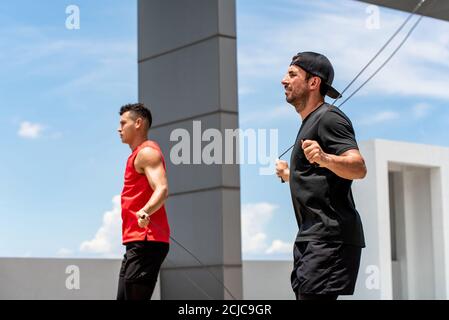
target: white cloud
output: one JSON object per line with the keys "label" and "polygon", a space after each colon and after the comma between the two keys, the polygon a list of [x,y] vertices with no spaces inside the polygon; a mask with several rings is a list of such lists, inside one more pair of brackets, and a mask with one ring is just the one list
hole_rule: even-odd
{"label": "white cloud", "polygon": [[419,103],[412,108],[413,116],[418,119],[421,119],[426,117],[430,112],[432,108],[432,106],[426,103]]}
{"label": "white cloud", "polygon": [[[344,12],[328,2],[319,2],[325,4],[322,9],[298,16],[294,10],[285,13],[284,21],[274,20],[265,22],[262,17],[253,16],[248,22],[242,20],[240,39],[250,39],[248,45],[242,40],[239,49],[239,65],[240,81],[243,86],[253,85],[256,80],[270,81],[274,78],[278,79],[282,77],[293,54],[299,51],[307,50],[321,52],[328,56],[335,68],[337,88],[342,89],[360,70],[379,49],[404,20],[404,14],[396,11],[381,9],[381,28],[377,30],[368,30],[365,25],[366,19],[365,4],[349,2]],[[449,91],[446,86],[449,81],[449,24],[437,20],[425,18],[404,46],[379,74],[356,95],[374,95],[385,94],[392,95],[439,98],[449,100]],[[376,69],[397,46],[405,34],[405,30],[400,35],[364,74],[360,80],[362,81]],[[259,27],[263,26],[263,36],[253,34],[256,29],[259,33]],[[316,21],[320,21],[318,29]],[[357,82],[352,88],[357,88]]]}
{"label": "white cloud", "polygon": [[292,253],[293,244],[291,243],[284,242],[280,240],[274,240],[271,245],[265,252],[268,254],[281,254]]}
{"label": "white cloud", "polygon": [[265,227],[272,217],[277,206],[269,203],[257,203],[255,204],[245,204],[242,208],[242,249],[243,253],[254,253],[263,252],[267,246],[266,241]]}
{"label": "white cloud", "polygon": [[40,137],[44,129],[44,126],[40,124],[36,123],[32,123],[27,121],[25,121],[20,124],[19,132],[18,130],[18,135],[23,138],[30,139],[36,139]]}
{"label": "white cloud", "polygon": [[98,254],[107,257],[119,257],[123,251],[121,240],[121,211],[120,196],[118,195],[112,199],[113,206],[112,210],[105,212],[103,216],[103,223],[96,233],[93,239],[83,242],[80,246],[80,252]]}
{"label": "white cloud", "polygon": [[267,244],[268,237],[267,236],[266,229],[275,214],[276,209],[279,208],[276,205],[264,202],[259,203],[249,204],[242,205],[242,252],[245,254],[268,254],[287,253],[286,246],[289,246],[291,250],[292,245],[277,239],[272,241],[270,245]]}
{"label": "white cloud", "polygon": [[368,126],[390,122],[398,119],[402,117],[407,120],[418,119],[422,119],[428,116],[433,108],[432,105],[425,103],[419,103],[412,106],[407,113],[405,113],[402,115],[398,112],[390,110],[381,111],[377,113],[372,115],[368,115],[360,119],[358,122],[361,125]]}
{"label": "white cloud", "polygon": [[359,121],[360,125],[373,125],[383,123],[394,120],[398,118],[399,118],[399,113],[392,111],[383,111],[378,113],[362,119]]}

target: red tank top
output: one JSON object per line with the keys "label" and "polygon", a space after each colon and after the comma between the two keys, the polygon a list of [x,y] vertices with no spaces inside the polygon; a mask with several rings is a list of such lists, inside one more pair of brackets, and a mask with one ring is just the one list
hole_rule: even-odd
{"label": "red tank top", "polygon": [[124,182],[124,186],[121,195],[122,221],[122,239],[123,244],[138,241],[156,241],[169,243],[169,236],[170,232],[165,207],[164,205],[151,215],[149,225],[145,228],[138,227],[138,220],[136,214],[149,200],[153,193],[153,191],[145,175],[137,172],[134,166],[134,161],[140,150],[146,147],[149,147],[157,151],[161,156],[164,168],[166,171],[165,161],[159,145],[152,141],[147,140],[135,149],[129,157],[127,161]]}

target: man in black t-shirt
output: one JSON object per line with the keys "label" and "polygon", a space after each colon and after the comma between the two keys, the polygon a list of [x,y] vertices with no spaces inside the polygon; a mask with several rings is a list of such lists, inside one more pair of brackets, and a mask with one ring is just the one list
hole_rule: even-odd
{"label": "man in black t-shirt", "polygon": [[361,248],[365,247],[363,230],[360,217],[356,209],[351,190],[352,180],[364,178],[367,172],[364,160],[359,151],[351,121],[341,110],[324,102],[325,95],[335,98],[342,97],[332,86],[334,71],[330,61],[323,55],[311,52],[303,52],[295,55],[282,82],[285,89],[287,103],[293,105],[302,118],[302,124],[297,136],[290,160],[290,169],[287,162],[278,160],[275,173],[284,181],[289,181],[293,205],[299,230],[294,247],[294,266],[291,277],[292,288],[298,300],[323,299],[337,299],[338,295],[353,295],[360,262]]}

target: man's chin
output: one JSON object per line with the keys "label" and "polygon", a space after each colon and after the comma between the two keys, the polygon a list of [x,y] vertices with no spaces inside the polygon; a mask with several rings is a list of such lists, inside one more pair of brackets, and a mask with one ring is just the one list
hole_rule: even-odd
{"label": "man's chin", "polygon": [[291,98],[287,97],[286,98],[286,102],[290,104],[294,104],[292,103],[296,100],[295,99],[290,97]]}

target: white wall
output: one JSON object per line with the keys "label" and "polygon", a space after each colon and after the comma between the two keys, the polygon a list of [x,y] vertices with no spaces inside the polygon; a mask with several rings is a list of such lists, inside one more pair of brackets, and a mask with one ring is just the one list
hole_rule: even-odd
{"label": "white wall", "polygon": [[404,233],[405,241],[404,259],[400,265],[407,273],[404,296],[410,299],[445,299],[449,297],[448,270],[449,245],[448,241],[449,219],[449,149],[434,146],[379,140],[375,140],[361,143],[360,148],[368,166],[368,174],[365,179],[354,183],[354,197],[364,225],[367,247],[363,252],[356,297],[363,299],[393,299],[393,269],[391,256],[390,209],[388,186],[388,171],[397,171],[402,172],[404,225],[400,231]]}

